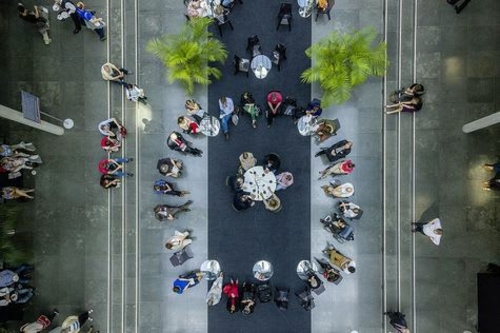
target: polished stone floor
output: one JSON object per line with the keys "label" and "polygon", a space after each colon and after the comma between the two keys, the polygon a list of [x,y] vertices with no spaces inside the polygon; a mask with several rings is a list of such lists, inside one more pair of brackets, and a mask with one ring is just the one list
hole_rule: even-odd
{"label": "polished stone floor", "polygon": [[[179,187],[192,189],[193,211],[173,222],[161,223],[154,219],[151,207],[165,200],[152,193],[151,184],[156,177],[156,159],[166,156],[165,135],[176,127],[173,118],[183,111],[185,94],[177,85],[166,84],[164,68],[143,49],[148,39],[168,32],[177,31],[184,21],[182,1],[109,1],[102,3],[91,0],[86,5],[105,16],[110,28],[108,41],[102,43],[94,33],[84,30],[74,37],[72,21],[58,22],[52,13],[52,45],[46,46],[33,27],[17,18],[15,3],[0,3],[0,71],[5,81],[0,86],[0,104],[20,110],[20,89],[40,96],[42,110],[59,118],[74,118],[76,127],[60,138],[0,120],[0,134],[11,142],[20,139],[34,141],[44,162],[37,175],[26,177],[26,184],[36,184],[36,200],[24,204],[23,231],[33,233],[36,271],[35,282],[40,294],[26,316],[31,320],[37,311],[57,306],[63,315],[93,307],[95,326],[104,332],[207,332],[207,309],[204,302],[206,282],[181,297],[170,292],[171,282],[182,271],[198,267],[207,256],[207,219],[206,157],[188,165],[188,176],[177,181]],[[337,0],[330,22],[322,16],[313,24],[313,42],[333,30],[359,29],[370,24],[387,42],[390,66],[385,79],[372,79],[355,90],[352,101],[326,110],[324,115],[338,117],[343,126],[337,139],[350,138],[355,144],[352,156],[358,167],[349,179],[357,186],[353,200],[366,210],[362,219],[356,222],[356,241],[338,246],[357,262],[358,272],[316,299],[317,308],[312,311],[312,332],[391,332],[381,313],[392,308],[405,312],[413,332],[472,332],[477,319],[475,274],[500,257],[498,194],[481,190],[481,182],[492,176],[481,168],[482,163],[495,160],[500,148],[498,125],[466,135],[460,130],[465,123],[500,110],[500,44],[498,39],[500,3],[494,0],[473,0],[459,16],[445,1]],[[130,132],[122,154],[136,157],[129,169],[137,175],[118,190],[108,194],[98,186],[97,161],[106,157],[98,144],[97,122],[112,115],[123,120]],[[106,61],[120,64],[136,73],[130,77],[148,92],[149,108],[124,101],[121,89],[102,81],[99,68]],[[416,81],[426,86],[424,107],[420,113],[382,116],[385,97],[398,87]],[[313,173],[323,167],[321,160],[311,157],[312,244],[311,257],[318,256],[328,237],[318,219],[332,210],[332,201],[322,194]],[[172,269],[162,243],[178,228],[194,229],[196,237],[193,247],[195,257],[180,268]],[[427,220],[438,215],[443,220],[444,235],[439,248],[421,235],[411,235],[409,221]],[[206,90],[196,90],[195,99],[206,106]],[[196,139],[195,145],[206,151],[207,139]],[[320,88],[313,86],[311,96],[318,96]],[[244,10],[246,6],[237,4],[235,10]],[[318,145],[311,140],[313,154]],[[225,327],[219,332],[232,332]]]}

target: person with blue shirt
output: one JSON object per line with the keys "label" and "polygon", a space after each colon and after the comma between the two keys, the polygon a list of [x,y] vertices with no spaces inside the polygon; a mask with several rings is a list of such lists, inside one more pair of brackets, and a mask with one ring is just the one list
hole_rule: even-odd
{"label": "person with blue shirt", "polygon": [[76,7],[76,13],[81,21],[87,28],[96,32],[102,42],[107,39],[106,38],[104,30],[105,24],[102,18],[98,18],[95,16],[95,12],[86,10],[84,5],[82,2],[78,2]]}
{"label": "person with blue shirt", "polygon": [[197,285],[201,280],[203,276],[204,275],[200,272],[196,271],[193,271],[186,274],[180,275],[179,278],[174,281],[173,286],[173,291],[178,294],[182,294],[185,290],[193,287]]}

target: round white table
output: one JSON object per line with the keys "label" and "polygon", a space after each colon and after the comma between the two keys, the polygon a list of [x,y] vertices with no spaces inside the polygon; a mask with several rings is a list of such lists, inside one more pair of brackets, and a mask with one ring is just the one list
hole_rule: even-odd
{"label": "round white table", "polygon": [[261,79],[265,78],[272,67],[272,64],[270,58],[264,55],[256,55],[252,60],[250,64],[250,66],[252,70],[257,78]]}
{"label": "round white table", "polygon": [[268,198],[272,196],[272,195],[276,189],[277,184],[276,177],[272,172],[265,172],[263,166],[256,166],[249,169],[245,172],[244,177],[245,181],[242,187],[243,191],[248,192],[254,201],[261,201]]}
{"label": "round white table", "polygon": [[299,7],[299,15],[304,18],[311,16],[315,4],[315,0],[297,0]]}
{"label": "round white table", "polygon": [[274,269],[272,264],[268,261],[264,260],[260,260],[254,264],[252,271],[255,278],[260,281],[266,281],[270,279],[273,275],[274,273]]}

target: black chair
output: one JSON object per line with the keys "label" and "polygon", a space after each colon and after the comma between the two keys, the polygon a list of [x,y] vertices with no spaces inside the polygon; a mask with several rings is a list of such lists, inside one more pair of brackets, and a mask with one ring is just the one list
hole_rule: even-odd
{"label": "black chair", "polygon": [[216,17],[215,22],[217,24],[220,36],[223,37],[222,29],[222,25],[223,26],[227,24],[232,29],[230,30],[234,30],[234,28],[229,18],[228,17],[227,12]]}
{"label": "black chair", "polygon": [[292,16],[292,4],[290,3],[281,3],[280,8],[278,15],[278,24],[276,30],[278,30],[281,24],[288,24],[289,30],[290,32],[291,30]]}
{"label": "black chair", "polygon": [[252,58],[258,55],[261,55],[262,53],[259,37],[256,35],[252,36],[250,36],[247,40],[247,45],[246,49],[247,51],[251,51],[252,55]]}
{"label": "black chair", "polygon": [[272,62],[278,67],[278,71],[280,71],[281,67],[281,63],[287,59],[286,54],[286,47],[282,44],[278,43],[276,46],[274,51],[273,52],[273,58]]}
{"label": "black chair", "polygon": [[240,72],[246,72],[246,75],[248,79],[250,66],[250,62],[248,59],[240,58],[239,56],[235,55],[234,57],[233,64],[235,69],[234,74],[235,75]]}
{"label": "black chair", "polygon": [[315,308],[315,305],[314,298],[312,295],[310,290],[306,287],[304,291],[300,293],[295,294],[299,299],[301,306],[304,310],[309,311]]}
{"label": "black chair", "polygon": [[287,96],[284,101],[281,108],[282,114],[288,116],[292,116],[295,114],[295,110],[297,107],[297,102],[295,98],[291,96]]}
{"label": "black chair", "polygon": [[316,22],[320,14],[326,14],[328,18],[328,20],[331,20],[330,12],[333,7],[335,4],[335,0],[328,0],[328,4],[326,9],[321,9],[317,7],[317,11],[315,20]]}

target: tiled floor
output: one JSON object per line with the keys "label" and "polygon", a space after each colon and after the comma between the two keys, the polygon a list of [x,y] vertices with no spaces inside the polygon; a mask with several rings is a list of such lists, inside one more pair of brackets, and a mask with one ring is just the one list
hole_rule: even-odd
{"label": "tiled floor", "polygon": [[[473,1],[458,17],[445,1],[423,0],[414,3],[392,0],[338,0],[329,22],[325,16],[313,23],[313,40],[317,40],[333,29],[356,29],[370,25],[387,38],[390,67],[385,80],[372,79],[357,89],[351,102],[328,109],[325,114],[339,117],[343,127],[337,138],[350,138],[356,143],[352,155],[358,167],[350,178],[357,186],[355,200],[366,210],[362,220],[356,222],[356,241],[338,246],[357,261],[359,271],[317,299],[317,307],[312,313],[312,332],[386,332],[381,312],[398,307],[407,314],[413,332],[453,332],[472,331],[476,321],[475,275],[487,262],[499,260],[498,194],[481,190],[481,182],[490,176],[479,167],[500,151],[499,126],[463,135],[461,125],[500,109],[499,68],[500,45],[498,41],[500,2],[493,0]],[[138,3],[137,13],[134,1],[109,1],[104,5],[91,0],[86,5],[106,14],[111,27],[108,42],[100,42],[95,34],[84,30],[74,37],[71,21],[58,22],[52,14],[52,44],[46,47],[33,27],[17,18],[15,4],[0,3],[0,43],[2,50],[0,68],[4,82],[0,87],[0,104],[20,109],[19,90],[24,89],[42,97],[42,110],[55,116],[74,118],[76,127],[59,138],[0,120],[0,133],[10,139],[34,140],[44,161],[37,176],[26,181],[36,182],[37,200],[23,205],[26,210],[22,228],[34,234],[36,285],[40,293],[30,312],[57,306],[63,315],[91,307],[95,309],[94,324],[103,332],[206,332],[205,282],[180,298],[170,292],[171,280],[181,271],[170,267],[162,242],[177,228],[194,228],[197,239],[193,246],[196,257],[185,265],[195,268],[206,258],[206,202],[205,157],[189,167],[189,176],[178,181],[180,187],[201,189],[193,193],[194,210],[175,222],[160,223],[153,219],[151,207],[162,200],[150,192],[151,181],[156,177],[155,162],[166,153],[163,135],[175,127],[170,118],[181,110],[185,97],[179,86],[165,84],[163,67],[143,49],[149,38],[179,29],[184,20],[181,1],[150,1]],[[123,154],[137,158],[130,168],[137,176],[111,195],[99,189],[96,163],[106,155],[98,146],[97,122],[111,115],[123,119],[130,132]],[[415,78],[427,88],[424,110],[415,115],[382,117],[383,93],[411,83]],[[131,76],[150,95],[151,109],[123,102],[121,88],[107,85],[100,77],[99,66],[109,60],[140,74]],[[318,256],[329,235],[319,227],[319,218],[331,211],[331,200],[322,195],[317,179],[311,179],[313,200],[311,226],[312,256]],[[445,232],[439,248],[422,236],[409,234],[409,221],[441,216]],[[311,158],[312,174],[323,167],[319,159]],[[198,90],[195,98],[206,105],[206,90]],[[206,139],[195,139],[195,144],[205,151]],[[318,95],[318,87],[313,87],[312,96]],[[313,154],[318,146],[312,142]]]}

